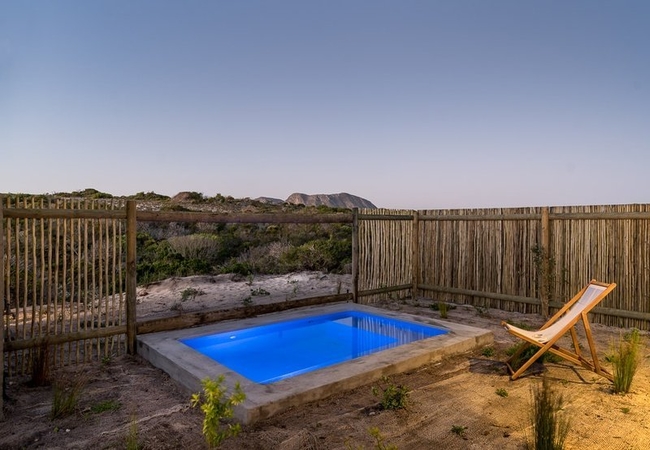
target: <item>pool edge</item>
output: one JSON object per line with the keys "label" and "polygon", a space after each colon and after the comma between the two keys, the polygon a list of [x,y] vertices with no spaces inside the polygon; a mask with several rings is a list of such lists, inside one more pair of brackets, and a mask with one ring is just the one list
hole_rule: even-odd
{"label": "pool edge", "polygon": [[[250,424],[270,417],[293,407],[298,406],[371,383],[383,377],[415,369],[426,364],[437,362],[448,356],[467,352],[492,343],[494,338],[491,331],[446,321],[347,302],[313,306],[241,320],[222,322],[201,327],[138,336],[137,343],[138,353],[153,365],[164,371],[188,392],[200,392],[202,379],[224,374],[225,384],[229,391],[239,382],[247,396],[246,400],[235,408],[235,418],[244,424]],[[267,385],[254,383],[205,356],[193,351],[179,342],[181,338],[251,326],[287,319],[350,309],[372,313],[407,321],[432,325],[450,331],[445,334],[390,349]]]}

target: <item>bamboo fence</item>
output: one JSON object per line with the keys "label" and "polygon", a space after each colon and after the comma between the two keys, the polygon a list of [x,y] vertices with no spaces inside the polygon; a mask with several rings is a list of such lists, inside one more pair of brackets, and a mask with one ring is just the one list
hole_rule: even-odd
{"label": "bamboo fence", "polygon": [[[136,311],[136,231],[138,222],[197,223],[353,223],[353,214],[221,214],[198,211],[159,211],[137,210],[135,201],[109,199],[95,200],[25,196],[11,196],[0,200],[0,255],[4,256],[0,269],[0,304],[3,310],[3,331],[0,335],[0,364],[7,367],[9,376],[29,372],[39,364],[38,359],[46,358],[50,368],[73,364],[136,351],[136,332],[150,332],[265,312],[262,304],[242,311],[208,311],[160,320],[138,323]],[[352,299],[353,295],[343,294],[285,302],[273,310]]]}
{"label": "bamboo fence", "polygon": [[[119,335],[103,336],[97,330],[108,327],[121,327],[125,318],[123,233],[125,221],[108,218],[47,218],[37,215],[32,217],[12,218],[6,213],[12,210],[67,210],[78,211],[95,210],[99,213],[124,208],[124,202],[115,200],[105,201],[27,197],[11,199],[6,198],[4,203],[3,244],[6,264],[2,267],[4,281],[2,287],[4,303],[3,326],[4,346],[12,351],[8,352],[6,362],[8,375],[28,371],[34,357],[47,357],[53,367],[89,361],[95,356],[106,356],[123,352],[123,339]],[[89,339],[72,340],[70,336],[81,336],[85,334],[97,336]]]}
{"label": "bamboo fence", "polygon": [[619,285],[595,311],[594,320],[610,326],[650,328],[650,205],[631,205],[411,211],[375,209],[356,210],[351,214],[223,214],[189,211],[138,211],[134,201],[61,199],[26,197],[0,200],[0,254],[4,254],[4,263],[0,268],[0,298],[4,311],[0,350],[10,374],[28,371],[35,357],[48,350],[53,367],[134,351],[136,333],[223,319],[225,312],[209,312],[164,323],[137,323],[135,309],[135,229],[138,222],[255,223],[351,223],[353,227],[353,295],[317,301],[353,300],[369,303],[385,297],[420,297],[519,312],[549,314],[593,278]]}
{"label": "bamboo fence", "polygon": [[[558,308],[592,279],[617,283],[617,287],[594,311],[594,321],[607,325],[650,330],[650,204],[581,206],[411,211],[360,210],[359,288],[361,298],[370,289],[373,294],[364,299],[370,302],[391,295],[425,296],[437,300],[473,305],[478,308],[491,308],[547,315]],[[409,292],[407,285],[411,279],[412,285]]]}

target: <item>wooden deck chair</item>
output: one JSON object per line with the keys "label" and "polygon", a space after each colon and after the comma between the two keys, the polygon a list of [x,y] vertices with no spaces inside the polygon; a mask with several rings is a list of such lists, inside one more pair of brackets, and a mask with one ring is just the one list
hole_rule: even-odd
{"label": "wooden deck chair", "polygon": [[[514,380],[519,377],[537,360],[547,351],[557,355],[571,362],[582,366],[612,381],[612,375],[602,368],[598,360],[587,314],[616,287],[615,283],[608,284],[593,280],[567,303],[545,324],[537,331],[527,331],[504,322],[501,323],[509,333],[525,341],[506,363],[511,374],[511,379]],[[579,320],[582,320],[591,354],[591,362],[582,356],[575,328]],[[538,351],[520,367],[516,370],[511,366],[528,347],[539,347]],[[572,338],[574,351],[558,346],[556,342],[569,331]]]}

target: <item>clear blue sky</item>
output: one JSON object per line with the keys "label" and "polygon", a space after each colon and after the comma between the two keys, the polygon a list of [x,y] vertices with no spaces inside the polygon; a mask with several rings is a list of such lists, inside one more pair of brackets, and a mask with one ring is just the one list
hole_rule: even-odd
{"label": "clear blue sky", "polygon": [[285,198],[292,193],[351,193],[369,199],[379,207],[416,209],[650,202],[650,1],[365,0],[151,1],[140,0],[46,1],[0,0],[0,192],[50,193],[92,188],[122,196],[148,190],[172,196],[181,190],[251,198],[263,196]]}

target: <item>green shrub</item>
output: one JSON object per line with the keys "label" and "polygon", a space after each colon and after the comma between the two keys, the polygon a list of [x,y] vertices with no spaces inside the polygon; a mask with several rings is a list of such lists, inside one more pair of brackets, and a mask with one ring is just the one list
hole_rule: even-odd
{"label": "green shrub", "polygon": [[212,263],[218,262],[221,248],[218,236],[203,234],[194,234],[190,235],[169,237],[168,241],[172,249],[179,254],[185,259],[202,259]]}
{"label": "green shrub", "polygon": [[372,391],[373,395],[382,397],[380,403],[382,409],[387,410],[403,409],[408,406],[410,393],[408,387],[401,385],[395,385],[388,377],[383,377],[382,380],[384,386],[377,387],[373,386]]}
{"label": "green shrub", "polygon": [[191,407],[201,406],[199,407],[204,414],[204,418],[202,431],[207,442],[210,447],[216,447],[228,437],[235,436],[240,432],[241,426],[237,423],[226,422],[226,420],[231,419],[234,413],[234,407],[244,401],[246,397],[239,383],[236,384],[234,391],[230,396],[226,396],[226,391],[223,385],[225,377],[221,375],[214,379],[206,378],[202,380],[203,392],[192,394],[191,401]]}
{"label": "green shrub", "polygon": [[247,276],[253,273],[252,267],[247,263],[233,260],[228,263],[222,266],[220,270],[221,273],[226,273],[237,274],[243,276]]}
{"label": "green shrub", "polygon": [[532,388],[532,404],[530,412],[530,418],[532,426],[532,438],[530,444],[531,448],[537,450],[560,450],[564,448],[565,441],[569,431],[570,426],[568,420],[560,414],[563,407],[563,396],[559,394],[551,387],[551,383],[547,377],[543,377],[541,384]]}
{"label": "green shrub", "polygon": [[641,348],[641,337],[638,329],[633,329],[630,333],[620,338],[611,359],[613,366],[613,384],[615,393],[629,393],[633,379],[639,365],[641,357],[640,346]]}
{"label": "green shrub", "polygon": [[170,197],[162,194],[158,194],[152,191],[146,193],[143,191],[135,194],[127,197],[127,198],[135,200],[146,201],[162,201],[169,200]]}
{"label": "green shrub", "polygon": [[342,272],[345,264],[351,261],[351,245],[346,241],[341,241],[330,239],[320,239],[307,242],[297,247],[291,247],[280,259],[280,263],[290,271],[309,270],[331,272]]}
{"label": "green shrub", "polygon": [[174,276],[186,276],[198,274],[211,274],[212,268],[209,262],[205,260],[196,258],[185,258],[171,247],[168,241],[164,240],[157,241],[149,235],[145,233],[138,233],[136,238],[138,261],[136,266],[138,282],[144,284],[168,278]]}

